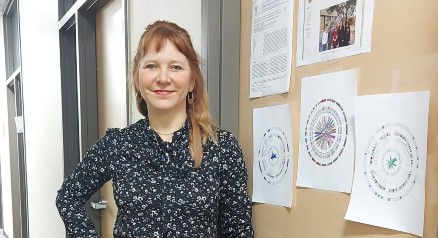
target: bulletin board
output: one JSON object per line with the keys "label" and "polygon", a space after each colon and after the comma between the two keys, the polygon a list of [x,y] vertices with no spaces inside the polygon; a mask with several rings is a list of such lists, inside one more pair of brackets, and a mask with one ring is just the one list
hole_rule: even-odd
{"label": "bulletin board", "polygon": [[[248,187],[250,197],[252,193],[253,140],[252,109],[257,108],[289,103],[292,111],[293,145],[293,177],[294,183],[293,207],[289,208],[264,204],[253,203],[253,224],[255,231],[255,237],[260,238],[353,237],[390,237],[405,238],[417,236],[406,233],[344,220],[351,194],[322,190],[296,187],[300,117],[301,83],[302,78],[326,73],[352,69],[358,69],[358,96],[380,94],[421,91],[430,90],[430,96],[426,174],[426,194],[424,218],[424,237],[433,238],[438,236],[438,11],[438,1],[434,0],[413,1],[407,0],[390,1],[386,0],[375,0],[374,10],[371,52],[324,62],[297,67],[293,59],[289,92],[278,95],[249,99],[250,61],[252,5],[252,0],[241,0],[241,33],[239,117],[239,140],[243,150],[249,175]],[[298,1],[296,0],[294,8],[293,50],[292,55],[295,60],[298,7]]]}

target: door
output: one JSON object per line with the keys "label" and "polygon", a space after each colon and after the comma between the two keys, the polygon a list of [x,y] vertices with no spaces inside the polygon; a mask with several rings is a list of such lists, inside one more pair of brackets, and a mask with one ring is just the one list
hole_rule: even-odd
{"label": "door", "polygon": [[[129,83],[127,80],[126,56],[127,54],[125,40],[124,0],[115,0],[109,2],[96,13],[96,47],[97,69],[98,118],[99,138],[104,137],[107,128],[122,128],[127,126],[127,86]],[[112,182],[108,182],[100,189],[100,198],[105,201],[106,208],[100,210],[100,214],[101,238],[109,238],[113,237],[113,228],[117,213],[117,208],[114,201],[112,190]]]}
{"label": "door", "polygon": [[17,238],[28,238],[27,191],[26,167],[24,128],[22,90],[21,78],[19,73],[12,76],[13,77],[8,86],[7,94],[8,112],[9,135],[10,155],[11,186],[12,190],[13,232],[13,236]]}
{"label": "door", "polygon": [[[87,0],[74,3],[68,0],[59,0],[60,18],[58,23],[59,27],[60,49],[62,106],[63,128],[64,160],[64,174],[66,176],[74,170],[87,150],[99,139],[98,126],[97,92],[96,51],[96,12],[106,4],[109,0]],[[97,191],[86,203],[85,208],[89,216],[95,225],[96,230],[100,235],[100,210],[93,209],[93,203],[100,201],[100,195]]]}
{"label": "door", "polygon": [[[9,170],[10,177],[3,182],[9,183],[6,187],[11,189],[6,193],[11,193],[6,205],[8,206],[7,210],[12,212],[12,221],[6,221],[5,227],[12,236],[18,238],[28,238],[28,220],[27,197],[26,160],[25,148],[24,115],[21,66],[20,31],[19,24],[19,5],[17,0],[11,0],[4,6],[3,21],[4,39],[6,71],[6,83],[7,107],[8,111],[7,116],[8,125],[10,161],[4,165],[11,166],[5,170]],[[2,216],[3,212],[2,204],[0,202],[0,217]],[[0,226],[3,228],[3,222],[0,218]],[[3,86],[2,90],[6,90]]]}

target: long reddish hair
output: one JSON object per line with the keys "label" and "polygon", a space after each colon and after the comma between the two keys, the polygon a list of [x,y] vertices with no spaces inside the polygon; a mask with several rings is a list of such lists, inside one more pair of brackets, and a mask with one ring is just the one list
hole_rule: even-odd
{"label": "long reddish hair", "polygon": [[136,101],[139,112],[147,118],[148,112],[147,105],[139,91],[139,70],[141,61],[147,52],[159,52],[168,41],[174,45],[188,60],[191,72],[191,78],[194,82],[193,96],[194,100],[191,105],[186,101],[186,111],[191,124],[189,136],[189,147],[191,155],[195,162],[195,167],[200,167],[202,162],[203,154],[202,146],[210,139],[217,144],[217,136],[216,129],[211,116],[209,108],[209,98],[205,86],[203,77],[200,68],[200,62],[197,54],[193,47],[190,36],[186,30],[174,23],[166,21],[157,21],[147,26],[140,39],[136,53],[132,63],[131,74],[136,95]]}

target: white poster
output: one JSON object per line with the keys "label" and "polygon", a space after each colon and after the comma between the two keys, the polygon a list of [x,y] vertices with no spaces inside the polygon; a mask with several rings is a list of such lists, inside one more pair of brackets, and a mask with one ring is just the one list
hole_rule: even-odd
{"label": "white poster", "polygon": [[344,57],[371,51],[371,35],[374,6],[374,0],[299,0],[298,32],[297,47],[297,66],[305,65]]}
{"label": "white poster", "polygon": [[294,2],[291,0],[253,0],[252,28],[251,41],[250,72],[250,98],[260,97],[264,96],[284,93],[289,91],[289,85],[291,73],[292,45],[293,11]]}
{"label": "white poster", "polygon": [[423,236],[425,195],[425,182],[427,147],[428,116],[430,91],[377,95],[356,97],[354,106],[355,112],[356,158],[353,189],[345,219],[353,221]]}
{"label": "white poster", "polygon": [[292,172],[293,167],[292,134],[292,119],[289,103],[282,105],[253,109],[253,146],[254,150],[253,167],[253,192],[252,201],[257,202],[288,207],[292,206],[293,189]]}
{"label": "white poster", "polygon": [[300,127],[299,150],[297,180],[297,186],[350,193],[353,179],[354,151],[354,136],[353,132],[354,118],[354,110],[353,100],[357,93],[357,70],[349,70],[339,72],[320,75],[302,79],[301,100]]}

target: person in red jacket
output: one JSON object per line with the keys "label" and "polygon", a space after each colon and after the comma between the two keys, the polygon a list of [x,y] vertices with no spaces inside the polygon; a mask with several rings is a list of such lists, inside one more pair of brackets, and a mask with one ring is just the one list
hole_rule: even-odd
{"label": "person in red jacket", "polygon": [[332,47],[333,49],[338,47],[338,43],[339,31],[337,24],[335,23],[333,26],[333,32]]}

